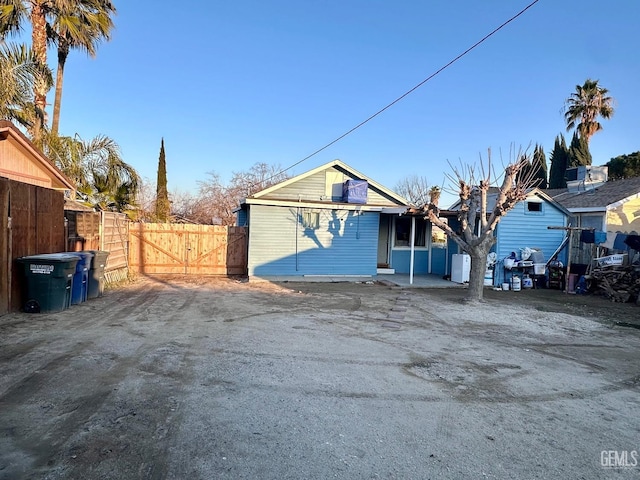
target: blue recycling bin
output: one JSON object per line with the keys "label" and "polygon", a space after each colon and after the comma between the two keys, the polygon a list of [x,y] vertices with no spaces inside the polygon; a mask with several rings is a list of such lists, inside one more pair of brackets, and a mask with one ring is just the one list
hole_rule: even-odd
{"label": "blue recycling bin", "polygon": [[78,260],[73,278],[71,297],[71,304],[75,305],[86,301],[88,292],[88,279],[89,271],[93,254],[87,251],[83,251],[81,252],[66,252],[67,254],[76,256]]}
{"label": "blue recycling bin", "polygon": [[58,312],[69,308],[71,301],[71,293],[74,274],[78,260],[78,256],[61,253],[55,254],[42,254],[18,258],[17,262],[23,265],[26,283],[24,291],[24,311],[30,313],[39,313]]}

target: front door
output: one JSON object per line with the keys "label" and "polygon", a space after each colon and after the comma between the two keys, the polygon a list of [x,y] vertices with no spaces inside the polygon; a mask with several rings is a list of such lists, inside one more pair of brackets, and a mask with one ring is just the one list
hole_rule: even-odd
{"label": "front door", "polygon": [[390,229],[390,216],[381,214],[380,219],[379,235],[377,257],[377,264],[378,268],[389,268],[389,251]]}

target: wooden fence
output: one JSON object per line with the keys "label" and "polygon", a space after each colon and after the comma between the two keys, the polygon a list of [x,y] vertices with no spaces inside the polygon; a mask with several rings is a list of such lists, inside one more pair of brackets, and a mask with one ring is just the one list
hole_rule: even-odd
{"label": "wooden fence", "polygon": [[136,223],[131,225],[129,231],[130,235],[129,266],[134,273],[145,274],[220,275],[245,275],[247,271],[247,231],[245,227],[233,227],[202,225],[170,224],[152,224]]}
{"label": "wooden fence", "polygon": [[67,251],[98,250],[108,251],[109,254],[105,268],[105,279],[107,283],[119,281],[127,278],[128,274],[129,228],[129,222],[125,214],[113,212],[89,212],[68,210],[64,213],[67,220]]}
{"label": "wooden fence", "polygon": [[100,250],[101,215],[99,212],[65,210],[65,217],[67,221],[67,251]]}
{"label": "wooden fence", "polygon": [[47,188],[22,183],[4,178],[0,178],[0,315],[12,310],[18,310],[22,304],[22,267],[14,259],[24,256],[42,253],[51,253],[65,251],[64,200],[63,193]]}

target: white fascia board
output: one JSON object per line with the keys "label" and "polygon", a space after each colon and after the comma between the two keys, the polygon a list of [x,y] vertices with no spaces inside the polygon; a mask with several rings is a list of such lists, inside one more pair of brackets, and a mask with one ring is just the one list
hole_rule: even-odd
{"label": "white fascia board", "polygon": [[578,208],[570,208],[568,209],[570,213],[603,213],[606,211],[606,207],[580,207]]}
{"label": "white fascia board", "polygon": [[337,166],[347,171],[352,175],[365,180],[372,186],[376,188],[399,203],[406,205],[410,204],[406,199],[356,170],[340,160],[336,159],[306,172],[290,178],[256,193],[251,197],[256,199],[264,196],[272,192],[303,179],[329,168]]}
{"label": "white fascia board", "polygon": [[253,199],[249,198],[245,203],[249,205],[268,205],[273,206],[296,207],[320,209],[337,210],[360,211],[381,212],[387,207],[356,204],[343,204],[323,203],[286,201],[284,200]]}
{"label": "white fascia board", "polygon": [[640,193],[638,193],[625,198],[614,203],[608,205],[606,208],[608,210],[614,209],[634,199],[639,198],[640,198]]}
{"label": "white fascia board", "polygon": [[381,211],[381,213],[388,214],[395,214],[399,215],[403,214],[407,211],[408,207],[383,207]]}

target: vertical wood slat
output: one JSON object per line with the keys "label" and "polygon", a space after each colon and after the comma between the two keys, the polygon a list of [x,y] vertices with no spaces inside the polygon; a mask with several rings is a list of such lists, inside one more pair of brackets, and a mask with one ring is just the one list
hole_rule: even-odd
{"label": "vertical wood slat", "polygon": [[10,306],[11,264],[12,262],[10,244],[9,213],[9,197],[10,189],[8,180],[0,177],[0,315],[8,313]]}
{"label": "vertical wood slat", "polygon": [[67,251],[100,250],[100,229],[101,217],[100,213],[95,212],[75,211],[68,210],[64,213],[68,221]]}
{"label": "vertical wood slat", "polygon": [[113,212],[101,212],[102,218],[102,225],[100,239],[100,250],[104,250],[109,252],[109,254],[105,268],[105,272],[109,272],[115,270],[128,268],[129,234],[129,222],[125,214]]}
{"label": "vertical wood slat", "polygon": [[134,271],[143,274],[178,274],[201,275],[242,275],[246,273],[246,246],[247,236],[245,227],[231,227],[204,225],[162,224],[147,224],[137,223],[131,225],[130,234],[129,267]]}
{"label": "vertical wood slat", "polygon": [[65,247],[64,216],[64,198],[63,193],[46,188],[23,183],[7,179],[9,200],[8,216],[11,220],[11,228],[7,237],[7,248],[3,248],[3,252],[8,250],[8,266],[1,279],[8,287],[9,310],[18,310],[22,304],[22,286],[24,280],[21,266],[14,260],[20,257],[42,253],[54,253],[63,251]]}

